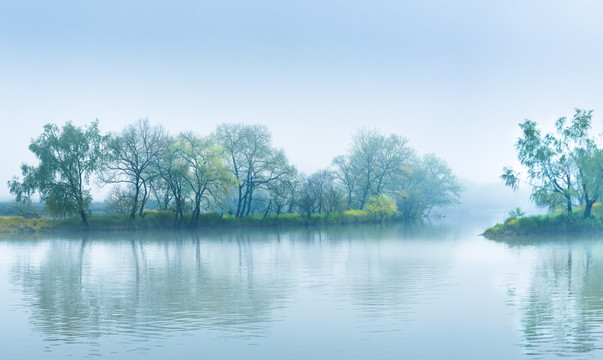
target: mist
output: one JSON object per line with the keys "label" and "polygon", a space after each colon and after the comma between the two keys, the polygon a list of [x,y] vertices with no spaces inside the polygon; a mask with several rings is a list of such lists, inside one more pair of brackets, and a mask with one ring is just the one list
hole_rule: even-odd
{"label": "mist", "polygon": [[[0,185],[19,174],[19,164],[36,162],[27,148],[31,139],[39,135],[44,124],[72,121],[79,126],[99,118],[104,132],[118,132],[127,124],[144,117],[174,133],[189,129],[206,136],[220,123],[264,124],[271,129],[275,146],[283,148],[291,162],[306,174],[328,166],[334,156],[345,152],[353,133],[363,127],[407,137],[411,146],[421,153],[434,153],[443,158],[458,176],[478,184],[496,184],[503,166],[516,162],[513,144],[519,133],[517,124],[527,118],[546,124],[572,113],[574,108],[595,109],[593,125],[600,128],[598,113],[603,107],[600,64],[603,57],[600,20],[603,5],[592,1],[567,2],[491,3],[472,1],[393,2],[381,1],[368,4],[344,2],[230,3],[203,3],[174,2],[169,8],[157,2],[125,3],[108,1],[83,4],[32,2],[30,6],[5,1],[0,7],[0,75],[2,79],[0,115],[2,126]],[[8,187],[1,185],[0,198],[9,198]]]}

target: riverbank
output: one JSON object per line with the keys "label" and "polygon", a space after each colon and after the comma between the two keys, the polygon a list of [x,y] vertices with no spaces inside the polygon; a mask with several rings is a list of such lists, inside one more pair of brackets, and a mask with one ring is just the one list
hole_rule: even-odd
{"label": "riverbank", "polygon": [[571,216],[568,216],[567,211],[558,211],[544,215],[539,215],[516,218],[514,217],[509,218],[502,224],[497,224],[490,228],[486,229],[482,235],[488,238],[506,238],[522,236],[565,234],[594,233],[603,233],[603,208],[599,202],[593,205],[591,217],[585,218],[583,215],[584,211],[584,207],[575,207]]}
{"label": "riverbank", "polygon": [[98,215],[89,217],[89,226],[84,226],[79,218],[65,219],[39,218],[35,219],[27,219],[18,216],[12,217],[0,217],[0,233],[8,234],[15,233],[27,233],[65,231],[123,231],[146,230],[162,230],[184,228],[213,228],[268,227],[279,227],[320,226],[371,223],[377,223],[382,222],[373,215],[361,210],[351,210],[343,213],[327,214],[314,214],[308,219],[299,214],[261,215],[255,215],[238,218],[230,215],[224,215],[216,213],[208,213],[200,215],[197,221],[192,224],[190,217],[184,217],[183,221],[179,224],[175,222],[175,213],[171,211],[151,211],[145,212],[144,216],[137,216],[135,220],[131,220],[129,215]]}

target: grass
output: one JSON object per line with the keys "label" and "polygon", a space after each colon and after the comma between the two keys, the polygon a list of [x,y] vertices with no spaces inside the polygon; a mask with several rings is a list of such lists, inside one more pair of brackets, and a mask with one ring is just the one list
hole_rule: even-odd
{"label": "grass", "polygon": [[[85,227],[79,218],[61,219],[42,218],[38,219],[26,219],[22,217],[0,217],[0,233],[26,233],[56,231],[100,231],[113,230],[117,231],[142,230],[158,230],[190,227],[190,217],[185,216],[181,224],[175,224],[175,214],[171,211],[146,211],[144,216],[131,220],[128,215],[97,215],[89,217],[89,226]],[[362,210],[351,210],[342,213],[324,214],[314,214],[307,220],[299,214],[259,215],[254,215],[238,218],[231,215],[223,215],[216,213],[210,213],[202,214],[192,228],[237,227],[263,227],[320,226],[371,223],[378,222],[373,216]]]}
{"label": "grass", "polygon": [[539,215],[517,218],[513,217],[509,218],[502,224],[498,224],[486,230],[483,235],[489,238],[506,238],[520,236],[559,234],[588,233],[603,232],[603,208],[600,203],[595,203],[592,208],[591,217],[587,218],[583,217],[584,207],[574,207],[572,217],[568,216],[567,212],[559,210],[545,215]]}

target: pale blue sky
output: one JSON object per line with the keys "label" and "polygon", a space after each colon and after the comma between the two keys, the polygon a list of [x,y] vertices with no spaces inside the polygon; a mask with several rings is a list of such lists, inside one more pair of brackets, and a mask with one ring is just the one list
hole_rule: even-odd
{"label": "pale blue sky", "polygon": [[517,124],[525,118],[551,124],[558,116],[571,116],[575,107],[594,109],[596,127],[601,129],[603,107],[603,3],[596,1],[255,1],[0,1],[0,140],[0,197],[8,195],[6,181],[19,172],[19,163],[35,161],[27,149],[30,139],[39,135],[45,122],[84,124],[98,118],[104,131],[115,131],[143,116],[175,132],[189,129],[208,135],[219,122],[264,123],[272,130],[275,144],[284,148],[292,162],[307,173],[329,165],[332,157],[345,152],[351,136],[359,127],[376,127],[385,133],[394,132],[407,137],[414,148],[444,157],[459,176],[482,183],[497,182],[502,167],[514,161],[513,141],[519,134]]}

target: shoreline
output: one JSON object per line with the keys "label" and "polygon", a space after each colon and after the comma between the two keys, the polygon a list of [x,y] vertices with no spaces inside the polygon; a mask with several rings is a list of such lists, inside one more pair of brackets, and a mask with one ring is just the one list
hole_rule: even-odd
{"label": "shoreline", "polygon": [[233,216],[214,213],[201,214],[196,223],[190,225],[190,217],[185,217],[180,224],[175,223],[175,214],[170,211],[150,211],[132,221],[128,215],[99,215],[89,216],[89,226],[83,225],[80,218],[60,219],[44,218],[26,219],[20,216],[6,217],[0,217],[0,235],[69,232],[136,231],[159,230],[191,230],[214,229],[269,228],[293,228],[341,226],[364,224],[377,224],[395,222],[403,223],[409,222],[398,217],[394,217],[386,219],[378,219],[364,212],[354,211],[326,215],[322,214],[313,214],[308,221],[299,214],[264,215],[254,215],[238,218]]}

